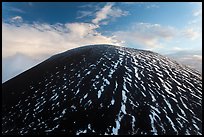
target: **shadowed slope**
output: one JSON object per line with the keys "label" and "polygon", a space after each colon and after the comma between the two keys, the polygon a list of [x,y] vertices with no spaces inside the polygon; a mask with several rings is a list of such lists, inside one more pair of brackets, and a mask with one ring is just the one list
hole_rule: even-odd
{"label": "shadowed slope", "polygon": [[2,98],[3,102],[2,113],[2,134],[171,134],[202,134],[202,108],[201,104],[202,98],[202,80],[201,76],[198,72],[160,55],[152,52],[108,45],[92,45],[71,50],[54,56],[31,69],[12,79],[3,84]]}

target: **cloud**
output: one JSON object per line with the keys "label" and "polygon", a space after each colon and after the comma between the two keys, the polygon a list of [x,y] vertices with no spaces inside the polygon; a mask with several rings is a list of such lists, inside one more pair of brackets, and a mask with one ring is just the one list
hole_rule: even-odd
{"label": "cloud", "polygon": [[[104,7],[97,12],[96,11],[96,16],[92,21],[92,23],[97,24],[104,24],[102,21],[106,20],[105,22],[109,22],[107,20],[113,18],[111,19],[123,16],[127,16],[128,14],[128,12],[126,11],[122,11],[120,8],[114,7],[113,8],[114,4],[112,3],[107,3]],[[108,23],[104,23],[106,24]]]}
{"label": "cloud", "polygon": [[94,12],[90,11],[80,11],[78,12],[79,16],[78,14],[77,19],[83,18],[88,16],[92,16],[92,13]]}
{"label": "cloud", "polygon": [[109,4],[108,2],[108,4],[101,9],[101,10],[96,13],[96,18],[92,20],[92,23],[97,24],[102,20],[106,19],[107,18],[109,13],[111,12],[111,7],[112,9],[113,4]]}
{"label": "cloud", "polygon": [[13,22],[22,22],[23,20],[24,19],[20,16],[16,16],[14,17],[13,17],[10,19],[12,23]]}
{"label": "cloud", "polygon": [[95,10],[98,9],[96,10],[100,9],[99,4],[101,3],[94,2],[96,3],[92,2],[87,4],[85,4],[77,7],[82,8],[87,8],[85,9],[90,8]]}
{"label": "cloud", "polygon": [[202,16],[202,9],[198,9],[200,10],[193,11],[193,15],[196,16]]}
{"label": "cloud", "polygon": [[189,25],[194,24],[196,24],[200,21],[196,19],[193,20],[189,21],[188,23]]}
{"label": "cloud", "polygon": [[18,8],[13,7],[9,7],[11,8],[8,8],[8,10],[20,13],[24,13],[26,12]]}
{"label": "cloud", "polygon": [[7,57],[6,57],[2,59],[2,82],[4,82],[13,77],[32,67],[42,61],[39,61],[41,60],[35,59],[33,58],[25,55],[21,53],[17,53],[11,56]]}
{"label": "cloud", "polygon": [[172,54],[166,54],[166,56],[171,58],[182,64],[186,65],[197,70],[202,73],[202,53],[201,51],[185,50],[181,50]]}
{"label": "cloud", "polygon": [[81,9],[78,11],[77,10],[77,15],[76,19],[79,19],[91,16],[91,17],[95,16],[95,13],[101,9],[100,7],[101,3],[96,3],[92,2],[92,3],[85,4],[77,7]]}
{"label": "cloud", "polygon": [[[113,35],[118,39],[119,39],[126,42],[123,43],[126,45],[131,45],[136,48],[148,49],[153,50],[159,50],[167,48],[169,45],[173,46],[177,46],[179,41],[185,41],[192,42],[200,37],[202,34],[199,27],[197,29],[194,25],[194,27],[187,26],[183,29],[179,29],[171,26],[166,26],[159,24],[154,24],[148,23],[138,22],[130,25],[126,27],[126,30],[124,30],[113,32]],[[183,43],[184,42],[180,43],[182,47]]]}
{"label": "cloud", "polygon": [[200,34],[199,33],[198,31],[194,31],[196,30],[192,28],[187,28],[189,29],[186,29],[182,32],[183,36],[192,40],[194,40],[198,38]]}
{"label": "cloud", "polygon": [[[57,23],[52,25],[47,23],[41,24],[37,23],[29,24],[23,22],[15,24],[17,20],[24,20],[19,16],[13,17],[14,23],[8,23],[2,22],[2,56],[4,62],[8,57],[13,58],[14,62],[12,62],[14,65],[17,60],[15,60],[17,53],[26,57],[30,60],[29,66],[32,66],[48,58],[53,55],[67,50],[85,45],[98,44],[112,44],[120,46],[129,45],[129,46],[133,45],[138,47],[144,49],[152,50],[167,46],[169,45],[169,41],[182,38],[193,40],[200,36],[200,32],[195,28],[189,28],[181,30],[174,28],[170,26],[164,26],[160,24],[142,23],[144,22],[137,23],[127,26],[127,29],[119,31],[106,33],[109,35],[105,35],[99,32],[98,30],[101,24],[108,24],[111,18],[110,17],[116,18],[122,16],[124,12],[120,9],[113,7],[113,3],[108,3],[103,7],[110,6],[104,10],[99,10],[96,15],[100,12],[106,15],[104,16],[96,16],[98,19],[98,21],[94,23],[81,23],[77,22],[73,23],[64,23],[66,24]],[[17,71],[12,69],[10,73],[2,72],[6,74],[10,74],[16,72],[22,72],[28,68],[20,64],[20,68],[22,68]],[[2,78],[7,79],[12,78],[12,75],[7,75]],[[9,64],[8,67],[4,67],[4,71],[9,71]]]}
{"label": "cloud", "polygon": [[192,4],[202,6],[202,2],[189,2],[189,4]]}
{"label": "cloud", "polygon": [[130,5],[130,6],[134,5],[141,6],[144,8],[148,9],[159,8],[159,5],[154,3],[157,3],[155,2],[121,2],[121,4]]}
{"label": "cloud", "polygon": [[192,11],[192,15],[197,19],[201,20],[202,22],[202,2],[193,2],[195,3],[192,3],[196,5],[196,9]]}
{"label": "cloud", "polygon": [[176,52],[181,51],[190,50],[187,48],[176,47],[172,47],[170,51]]}
{"label": "cloud", "polygon": [[144,48],[152,48],[161,47],[162,45],[161,40],[166,40],[166,41],[170,40],[174,37],[175,33],[176,30],[174,28],[170,27],[161,26],[160,24],[140,23],[134,23],[130,28],[125,31],[118,31],[113,34],[117,37],[115,38],[119,39],[124,40],[126,43],[138,45]]}
{"label": "cloud", "polygon": [[[20,59],[23,63],[19,64],[20,69],[14,67],[14,69],[8,69],[11,67],[10,65],[5,65],[3,75],[7,74],[4,78],[4,80],[12,77],[13,75],[8,74],[14,74],[21,72],[25,70],[29,67],[34,65],[46,59],[55,54],[74,48],[86,45],[95,44],[108,44],[121,45],[121,42],[115,39],[111,36],[106,36],[97,31],[97,29],[100,26],[90,23],[72,23],[60,24],[60,23],[52,25],[50,24],[41,24],[37,23],[31,24],[22,23],[17,26],[11,23],[6,23],[2,22],[2,56],[3,62],[7,62],[6,64],[8,64],[8,59],[6,58],[10,58],[9,60],[13,60],[12,64],[18,64]],[[16,59],[17,53],[25,56],[21,56],[18,60]],[[29,60],[27,64],[29,66],[26,66],[24,61],[26,58]],[[10,71],[9,73],[6,71]],[[29,58],[26,57],[29,56]]]}
{"label": "cloud", "polygon": [[193,55],[193,59],[194,58],[198,60],[202,61],[202,55]]}
{"label": "cloud", "polygon": [[112,37],[106,36],[103,35],[96,30],[99,26],[97,25],[92,24],[88,23],[77,23],[57,24],[53,25],[47,24],[26,24],[24,23],[19,26],[18,27],[13,24],[11,24],[3,23],[2,27],[3,35],[2,37],[3,41],[3,57],[8,56],[14,55],[17,52],[27,55],[37,56],[45,53],[49,53],[50,55],[70,49],[84,45],[91,44],[100,44],[98,43],[114,44],[118,45],[117,41],[113,40]]}

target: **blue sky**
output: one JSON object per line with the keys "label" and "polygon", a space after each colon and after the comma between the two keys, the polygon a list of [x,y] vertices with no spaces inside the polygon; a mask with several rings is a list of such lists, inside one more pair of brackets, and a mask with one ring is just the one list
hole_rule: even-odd
{"label": "blue sky", "polygon": [[[194,51],[187,57],[189,58],[202,61],[202,55],[197,52],[202,50],[202,3],[194,2],[116,2],[112,3],[108,2],[49,2],[50,3],[44,2],[2,2],[2,28],[3,40],[2,51],[3,75],[2,80],[4,81],[22,72],[55,54],[74,48],[90,44],[110,44],[154,51],[164,55],[167,54],[176,54],[177,52]],[[14,67],[11,65],[16,65],[17,63],[19,67]]]}

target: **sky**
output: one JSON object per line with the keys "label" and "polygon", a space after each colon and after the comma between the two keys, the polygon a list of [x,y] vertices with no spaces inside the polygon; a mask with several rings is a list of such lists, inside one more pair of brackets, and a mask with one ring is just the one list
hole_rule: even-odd
{"label": "sky", "polygon": [[3,2],[2,5],[2,83],[47,59],[53,55],[75,48],[92,44],[110,44],[139,49],[150,50],[161,54],[170,56],[182,63],[189,65],[201,71],[202,57],[202,2],[58,2]]}

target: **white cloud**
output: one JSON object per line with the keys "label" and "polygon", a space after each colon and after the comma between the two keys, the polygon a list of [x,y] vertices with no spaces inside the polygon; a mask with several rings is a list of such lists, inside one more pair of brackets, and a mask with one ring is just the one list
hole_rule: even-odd
{"label": "white cloud", "polygon": [[202,16],[202,9],[197,9],[199,10],[193,11],[193,15],[196,16]]}
{"label": "white cloud", "polygon": [[96,3],[92,2],[89,3],[84,5],[78,6],[80,8],[93,9],[95,10],[100,9],[99,5],[101,4],[97,2]]}
{"label": "white cloud", "polygon": [[170,40],[174,37],[175,33],[176,30],[174,28],[170,27],[165,27],[158,24],[142,23],[137,23],[133,25],[126,31],[118,31],[113,34],[116,35],[116,38],[119,39],[123,40],[130,44],[140,45],[141,47],[146,48],[157,48],[162,46],[162,42],[161,44],[160,40],[165,40],[167,41]]}
{"label": "white cloud", "polygon": [[121,9],[114,7],[111,9],[111,12],[109,12],[109,16],[113,17],[117,17],[126,16],[129,14],[127,11],[122,11]]}
{"label": "white cloud", "polygon": [[91,11],[79,11],[78,14],[79,14],[77,18],[78,19],[83,18],[89,16],[90,16],[94,13]]}
{"label": "white cloud", "polygon": [[129,5],[133,5],[142,6],[144,8],[148,9],[159,8],[159,5],[155,3],[157,2],[121,2],[122,4]]}
{"label": "white cloud", "polygon": [[192,40],[194,40],[198,38],[199,36],[199,32],[192,28],[187,28],[189,29],[186,29],[182,32],[183,36]]}
{"label": "white cloud", "polygon": [[113,5],[114,4],[109,4],[108,2],[108,4],[101,9],[101,10],[96,13],[96,18],[91,21],[96,24],[97,24],[102,20],[106,19],[108,16],[109,12],[110,12]]}
{"label": "white cloud", "polygon": [[193,55],[193,59],[194,58],[198,60],[201,60],[202,62],[202,55]]}
{"label": "white cloud", "polygon": [[11,20],[13,22],[22,22],[23,20],[24,19],[20,16],[14,16],[16,17],[12,17]]}
{"label": "white cloud", "polygon": [[[16,63],[14,62],[19,62],[20,58],[18,61],[15,59],[17,53],[25,56],[29,56],[28,60],[30,60],[29,66],[22,65],[25,63],[19,64],[21,72],[25,70],[30,66],[33,66],[37,62],[32,60],[42,61],[46,59],[55,54],[74,48],[86,45],[97,44],[108,44],[121,45],[121,42],[116,40],[111,36],[107,36],[103,35],[96,30],[99,26],[94,24],[88,23],[77,23],[57,24],[53,25],[47,24],[37,24],[39,23],[31,24],[22,23],[17,26],[13,24],[2,23],[2,53],[3,61],[9,57],[13,59],[12,65]],[[3,76],[5,71],[9,71],[10,64],[4,67],[4,71]],[[17,70],[12,70],[8,73],[10,74]],[[7,77],[5,79],[11,78],[11,75]],[[26,59],[22,59],[24,57],[21,57],[22,62]]]}
{"label": "white cloud", "polygon": [[196,18],[202,20],[202,2],[196,2],[193,4],[196,4],[196,9],[192,11],[193,16],[198,17]]}
{"label": "white cloud", "polygon": [[[127,29],[123,31],[109,32],[109,36],[101,34],[98,30],[100,24],[108,24],[107,16],[106,15],[106,19],[98,20],[97,24],[89,23],[70,23],[62,24],[58,23],[53,25],[49,24],[41,24],[37,23],[31,24],[27,24],[22,22],[16,26],[14,22],[14,24],[10,24],[2,22],[2,55],[4,62],[7,57],[13,58],[14,62],[13,63],[17,62],[15,59],[17,53],[25,56],[29,56],[30,63],[26,63],[30,66],[34,65],[48,58],[53,55],[67,50],[85,45],[98,44],[112,44],[121,46],[125,44],[130,46],[133,45],[138,46],[143,49],[150,49],[152,50],[167,46],[169,46],[168,42],[182,37],[189,39],[196,39],[198,36],[198,29],[188,28],[183,30],[179,30],[169,26],[163,26],[159,24],[143,23],[136,23],[132,25],[127,26]],[[112,12],[107,12],[108,17],[109,16],[119,17],[123,12],[119,9]],[[21,63],[18,73],[22,72],[29,67],[24,67]],[[6,71],[9,71],[9,65],[3,69]],[[4,79],[11,78],[12,75],[7,75]],[[14,73],[12,69],[8,74]],[[14,20],[21,17],[16,16]],[[110,4],[110,9],[115,9],[111,6]],[[178,46],[176,50],[180,50]]]}
{"label": "white cloud", "polygon": [[19,74],[28,69],[41,62],[40,60],[36,59],[33,58],[20,53],[15,53],[17,54],[7,57],[3,58],[2,63],[2,82],[4,82],[13,77]]}
{"label": "white cloud", "polygon": [[26,55],[36,56],[49,53],[50,55],[70,49],[84,45],[91,44],[97,44],[101,43],[110,44],[114,44],[118,45],[117,41],[112,39],[112,37],[106,36],[103,35],[96,30],[99,26],[97,25],[86,23],[76,23],[58,24],[54,25],[46,24],[35,24],[31,25],[29,24],[25,24],[25,23],[18,27],[12,24],[9,24],[3,23],[2,27],[3,35],[2,37],[3,41],[3,48],[2,46],[3,53],[3,57],[14,55],[17,52],[22,53]]}
{"label": "white cloud", "polygon": [[105,24],[107,24],[107,21],[108,19],[115,18],[123,16],[127,16],[128,14],[128,12],[127,11],[123,11],[119,8],[115,7],[112,6],[115,4],[111,3],[107,3],[102,9],[97,12],[96,11],[96,16],[92,21],[92,23],[97,24],[104,24],[102,21],[106,20],[105,22],[106,22]]}
{"label": "white cloud", "polygon": [[172,50],[175,51],[182,51],[184,49],[180,47],[172,47]]}
{"label": "white cloud", "polygon": [[194,20],[192,20],[188,22],[189,25],[196,24],[200,21],[196,19]]}
{"label": "white cloud", "polygon": [[202,6],[202,2],[189,2],[189,4],[192,4]]}
{"label": "white cloud", "polygon": [[11,8],[8,8],[8,10],[21,13],[25,13],[26,12],[18,8],[13,7],[9,7]]}
{"label": "white cloud", "polygon": [[171,54],[167,54],[165,55],[175,60],[180,63],[191,67],[192,68],[193,68],[201,72],[202,74],[202,53],[201,51],[187,50],[180,50],[177,52],[175,52]]}
{"label": "white cloud", "polygon": [[[133,47],[145,49],[160,50],[165,48],[168,46],[175,46],[178,48],[174,50],[179,50],[180,46],[184,49],[181,41],[189,42],[193,42],[193,40],[199,39],[200,41],[200,37],[202,34],[199,27],[191,27],[187,26],[183,29],[173,28],[175,27],[169,26],[165,26],[160,24],[142,23],[135,23],[126,27],[126,30],[113,32],[113,33],[116,37],[116,39],[119,39],[126,42],[124,43],[127,45],[136,45]],[[178,44],[178,43],[181,45],[177,46]]]}

